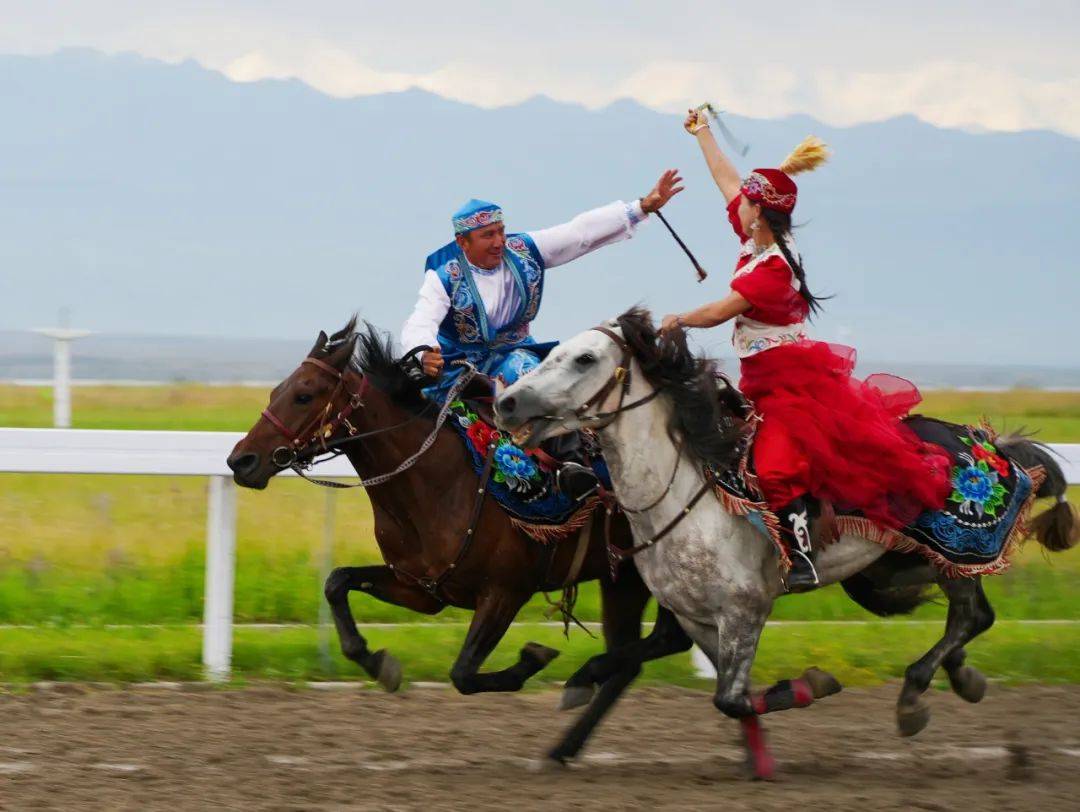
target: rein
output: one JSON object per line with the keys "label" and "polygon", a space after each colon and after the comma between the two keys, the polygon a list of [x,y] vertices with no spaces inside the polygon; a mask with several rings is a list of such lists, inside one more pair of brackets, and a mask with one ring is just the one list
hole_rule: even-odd
{"label": "rein", "polygon": [[[613,341],[622,350],[622,357],[612,376],[602,388],[574,412],[578,420],[607,420],[603,424],[592,428],[600,429],[611,425],[616,417],[625,412],[649,402],[660,394],[660,389],[655,387],[649,395],[624,406],[624,401],[630,387],[630,362],[632,358],[631,348],[624,338],[605,326],[601,325],[593,328]],[[642,513],[656,507],[671,491],[679,468],[684,444],[680,444],[671,476],[666,487],[659,496],[647,506],[631,509],[620,505],[611,493],[602,494],[606,510],[604,534],[610,570],[614,579],[619,563],[655,545],[669,535],[685,518],[702,498],[714,488],[712,478],[706,470],[705,482],[683,509],[676,514],[661,530],[648,539],[626,550],[616,547],[611,541],[610,527],[612,515],[617,508],[629,513]],[[622,386],[618,403],[614,410],[591,415],[583,414],[590,408],[606,399],[616,386]]]}
{"label": "rein", "polygon": [[[325,452],[335,451],[342,445],[397,429],[410,423],[421,415],[415,415],[395,425],[361,433],[347,420],[352,413],[363,406],[363,397],[367,390],[368,380],[366,376],[362,377],[359,391],[351,393],[345,407],[331,420],[327,420],[338,392],[345,387],[345,379],[342,373],[319,359],[309,357],[302,362],[313,365],[338,378],[338,383],[322,412],[306,424],[299,433],[293,433],[267,408],[261,414],[290,441],[290,446],[281,446],[273,452],[271,459],[281,469],[290,468],[305,480],[324,487],[339,489],[350,489],[358,487],[373,487],[384,483],[413,467],[434,443],[450,412],[451,405],[477,373],[475,368],[467,364],[463,373],[450,389],[432,430],[416,452],[401,462],[394,470],[349,484],[309,476],[304,471],[333,457],[302,463],[299,458],[313,446],[319,446]],[[332,441],[333,434],[344,424],[349,435]]]}

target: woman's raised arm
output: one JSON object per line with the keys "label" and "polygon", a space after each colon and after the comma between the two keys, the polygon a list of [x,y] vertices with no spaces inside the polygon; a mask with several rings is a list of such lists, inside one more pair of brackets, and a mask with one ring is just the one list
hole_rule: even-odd
{"label": "woman's raised arm", "polygon": [[684,128],[696,138],[714,180],[724,197],[726,202],[730,202],[739,192],[741,181],[738,171],[720,148],[710,128],[704,111],[690,109],[684,123]]}

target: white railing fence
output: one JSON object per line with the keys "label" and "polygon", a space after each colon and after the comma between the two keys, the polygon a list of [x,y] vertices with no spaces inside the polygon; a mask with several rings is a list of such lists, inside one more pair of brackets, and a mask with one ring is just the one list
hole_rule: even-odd
{"label": "white railing fence", "polygon": [[[243,434],[228,432],[140,431],[0,428],[0,473],[201,476],[210,478],[207,518],[206,573],[204,606],[203,663],[208,679],[227,680],[231,665],[236,531],[236,487],[224,460]],[[1060,455],[1070,484],[1080,484],[1080,444],[1054,444],[1053,449]],[[319,477],[338,478],[356,475],[343,456],[319,467]],[[326,532],[332,532],[332,491],[327,499]],[[290,470],[281,475],[296,476]]]}
{"label": "white railing fence", "polygon": [[[0,429],[0,473],[118,474],[135,475],[198,476],[209,477],[203,640],[202,655],[206,676],[213,680],[227,680],[231,665],[236,532],[236,488],[225,460],[242,433],[224,432],[81,430],[45,429]],[[354,472],[345,458],[336,459],[319,468],[320,476],[329,478],[353,476]],[[330,521],[330,496],[326,521]],[[296,476],[290,470],[284,476]]]}

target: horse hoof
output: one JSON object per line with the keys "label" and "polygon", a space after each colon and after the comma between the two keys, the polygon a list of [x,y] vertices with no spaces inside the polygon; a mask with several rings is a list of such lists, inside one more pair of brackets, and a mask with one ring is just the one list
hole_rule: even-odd
{"label": "horse hoof", "polygon": [[897,720],[899,735],[906,737],[911,737],[922,731],[930,721],[930,706],[920,699],[911,705],[897,705]]}
{"label": "horse hoof", "polygon": [[587,686],[569,686],[564,689],[559,706],[559,710],[566,711],[587,705],[591,702],[595,692],[595,688],[591,685]]}
{"label": "horse hoof", "polygon": [[561,653],[557,650],[534,642],[531,642],[524,645],[520,652],[521,658],[535,664],[537,671],[542,670]]}
{"label": "horse hoof", "polygon": [[954,692],[961,698],[970,703],[978,703],[984,698],[987,687],[987,678],[978,670],[968,665],[958,669],[954,675],[950,675],[950,683]]}
{"label": "horse hoof", "polygon": [[373,655],[376,659],[375,678],[377,683],[385,690],[390,693],[396,692],[400,687],[402,679],[402,668],[400,662],[384,648]]}
{"label": "horse hoof", "polygon": [[842,689],[841,683],[832,675],[815,667],[811,667],[804,671],[801,678],[809,684],[815,700],[839,693]]}

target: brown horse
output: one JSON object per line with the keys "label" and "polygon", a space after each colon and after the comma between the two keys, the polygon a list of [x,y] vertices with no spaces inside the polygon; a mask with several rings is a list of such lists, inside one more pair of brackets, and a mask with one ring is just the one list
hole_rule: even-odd
{"label": "brown horse", "polygon": [[[375,538],[386,564],[334,569],[324,585],[344,654],[388,690],[396,690],[401,681],[401,665],[385,650],[371,652],[356,626],[348,601],[349,591],[360,591],[383,601],[426,614],[436,614],[448,605],[475,610],[465,641],[449,675],[461,693],[519,690],[527,679],[544,668],[559,652],[533,642],[522,647],[517,664],[501,671],[480,674],[479,669],[502,638],[519,610],[537,591],[561,588],[576,568],[575,582],[600,580],[604,638],[609,649],[640,640],[642,616],[649,594],[633,567],[624,567],[617,582],[611,578],[600,533],[593,532],[581,565],[576,567],[577,533],[564,542],[543,545],[528,538],[492,500],[477,499],[482,489],[460,437],[450,428],[436,429],[436,408],[422,397],[419,385],[393,355],[389,339],[372,329],[357,333],[355,319],[330,338],[321,332],[306,360],[271,393],[269,406],[227,459],[237,485],[261,490],[280,470],[310,461],[317,453],[335,449],[346,455],[362,479],[405,469],[367,489],[374,512]],[[617,543],[630,544],[629,525],[616,515],[611,534]],[[613,694],[635,677],[640,666],[634,663],[612,681]],[[578,735],[585,736],[603,713],[599,711],[580,721]],[[401,465],[422,450],[413,465]]]}

